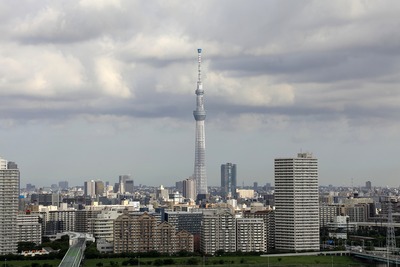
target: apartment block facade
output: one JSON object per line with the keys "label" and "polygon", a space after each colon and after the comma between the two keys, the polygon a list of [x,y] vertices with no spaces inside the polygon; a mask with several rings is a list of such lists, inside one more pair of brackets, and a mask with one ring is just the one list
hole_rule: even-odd
{"label": "apartment block facade", "polygon": [[266,245],[265,224],[263,218],[236,218],[237,240],[237,251],[246,252],[266,252]]}
{"label": "apartment block facade", "polygon": [[213,254],[219,250],[223,250],[226,252],[236,252],[236,222],[234,214],[226,210],[204,210],[203,215],[201,229],[200,247],[201,251],[206,254]]}
{"label": "apartment block facade", "polygon": [[20,173],[16,164],[0,158],[0,208],[0,255],[3,255],[11,253],[16,253],[17,251],[18,234],[16,224],[17,226],[17,217],[19,198],[19,193]]}
{"label": "apartment block facade", "polygon": [[159,223],[157,218],[149,214],[145,213],[139,216],[132,216],[125,212],[114,221],[114,253],[131,252],[137,253],[142,252],[147,252],[155,250],[164,253],[175,253],[184,250],[193,252],[193,235],[186,231],[177,232],[174,226],[166,222]]}
{"label": "apartment block facade", "polygon": [[18,214],[17,217],[17,224],[18,242],[32,242],[36,244],[37,245],[41,244],[42,240],[42,229],[41,224],[39,221],[39,216],[35,215],[25,214]]}
{"label": "apartment block facade", "polygon": [[320,247],[319,236],[320,232],[319,221],[319,199],[318,176],[318,161],[309,153],[300,153],[294,158],[283,158],[275,159],[275,204],[276,208],[275,223],[275,241],[276,249],[286,251],[319,251]]}

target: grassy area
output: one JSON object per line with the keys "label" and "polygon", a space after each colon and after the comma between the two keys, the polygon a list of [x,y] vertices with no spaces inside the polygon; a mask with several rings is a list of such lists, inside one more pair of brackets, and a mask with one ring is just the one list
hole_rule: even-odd
{"label": "grassy area", "polygon": [[[204,259],[200,257],[194,257],[195,261],[200,267],[204,264],[207,266],[219,266],[223,265],[233,267],[239,267],[252,266],[256,267],[261,266],[280,267],[289,266],[293,267],[298,266],[320,267],[337,266],[335,267],[344,266],[365,266],[349,256],[309,256],[275,257],[269,257],[271,258],[256,256],[222,256],[220,257],[209,257]],[[140,266],[193,266],[193,258],[174,258],[140,258]],[[123,262],[129,260],[128,258],[113,258],[109,259],[91,259],[85,260],[83,267],[96,267],[101,266],[105,267],[124,266]],[[171,262],[167,265],[161,262],[166,259],[173,259],[172,265]],[[188,261],[192,259],[191,265]],[[124,265],[128,267],[133,265]],[[136,264],[132,266],[137,266],[137,262]]]}
{"label": "grassy area", "polygon": [[61,260],[26,260],[22,261],[8,261],[0,263],[0,266],[4,266],[5,263],[7,267],[40,267],[44,266],[48,267],[53,266],[51,267],[56,267],[60,264]]}

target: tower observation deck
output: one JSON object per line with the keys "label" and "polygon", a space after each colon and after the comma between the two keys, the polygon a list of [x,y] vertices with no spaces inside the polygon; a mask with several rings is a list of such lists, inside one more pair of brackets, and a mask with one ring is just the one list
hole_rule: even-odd
{"label": "tower observation deck", "polygon": [[207,194],[207,181],[205,159],[205,124],[206,112],[204,108],[204,91],[202,86],[201,75],[201,54],[202,50],[198,48],[198,73],[197,88],[195,92],[196,96],[196,110],[192,111],[196,122],[195,145],[195,151],[194,174],[194,178],[196,182],[196,194]]}

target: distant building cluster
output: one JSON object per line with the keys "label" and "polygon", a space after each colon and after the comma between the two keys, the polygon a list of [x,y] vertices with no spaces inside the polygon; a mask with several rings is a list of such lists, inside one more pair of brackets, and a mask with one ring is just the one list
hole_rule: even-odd
{"label": "distant building cluster", "polygon": [[233,252],[239,250],[245,252],[257,251],[266,253],[268,244],[267,238],[271,236],[266,234],[272,223],[272,209],[268,206],[263,207],[255,206],[248,209],[252,214],[256,214],[262,209],[267,216],[238,216],[237,196],[252,200],[255,194],[253,189],[240,189],[236,190],[236,164],[233,172],[229,171],[230,175],[226,177],[230,193],[208,195],[206,204],[201,201],[196,204],[195,183],[193,178],[184,179],[181,188],[165,188],[161,184],[160,188],[134,187],[133,179],[128,175],[120,175],[117,183],[113,185],[99,180],[86,180],[81,187],[69,187],[68,181],[62,181],[47,188],[37,188],[31,184],[27,186],[19,192],[19,173],[16,164],[2,160],[2,173],[7,174],[7,179],[14,179],[16,187],[11,193],[16,201],[13,209],[14,223],[8,227],[14,229],[15,235],[4,234],[5,238],[11,238],[15,245],[1,254],[15,253],[17,242],[32,242],[39,245],[43,236],[54,237],[61,232],[76,232],[92,234],[96,238],[99,251],[106,253],[135,252],[148,252],[154,250],[165,253],[175,253],[181,251],[195,251],[211,254],[218,250]]}
{"label": "distant building cluster", "polygon": [[368,180],[364,187],[348,188],[318,185],[318,160],[309,153],[299,153],[296,157],[275,159],[275,187],[268,183],[261,187],[257,185],[247,186],[237,186],[237,165],[232,163],[221,164],[221,187],[208,187],[208,195],[206,199],[196,199],[194,192],[195,182],[191,177],[176,183],[176,187],[158,187],[134,186],[131,175],[122,175],[117,178],[118,182],[114,184],[97,180],[85,180],[82,186],[69,186],[68,181],[61,181],[56,185],[39,188],[31,184],[19,190],[19,168],[15,163],[0,159],[0,182],[3,194],[0,195],[0,202],[3,207],[0,211],[1,227],[0,244],[1,254],[16,253],[18,242],[32,242],[39,245],[44,236],[52,238],[63,232],[75,232],[92,234],[95,238],[98,250],[103,253],[140,252],[158,251],[164,253],[176,253],[183,250],[213,255],[218,251],[231,252],[256,252],[267,253],[277,251],[318,251],[325,244],[321,232],[326,231],[329,239],[348,240],[348,234],[380,226],[385,228],[389,223],[387,214],[392,206],[394,211],[394,225],[398,224],[398,190],[374,187]]}

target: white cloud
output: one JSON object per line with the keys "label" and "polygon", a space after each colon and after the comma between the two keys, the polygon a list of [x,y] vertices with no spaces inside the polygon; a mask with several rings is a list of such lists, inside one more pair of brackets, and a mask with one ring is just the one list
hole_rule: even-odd
{"label": "white cloud", "polygon": [[96,60],[95,65],[96,65],[95,69],[97,77],[97,82],[100,87],[103,91],[106,94],[113,97],[126,98],[133,97],[132,92],[125,82],[121,72],[122,67],[120,63],[114,59],[110,57],[101,57]]}
{"label": "white cloud", "polygon": [[79,59],[70,54],[64,54],[50,46],[48,47],[40,47],[32,46],[23,48],[19,47],[13,48],[9,46],[4,48],[3,53],[0,54],[0,94],[4,95],[13,94],[38,95],[44,96],[67,95],[78,91],[84,87],[86,77],[84,68]]}
{"label": "white cloud", "polygon": [[16,19],[15,24],[14,33],[18,36],[26,38],[35,38],[39,37],[52,39],[56,36],[62,34],[66,27],[67,22],[65,16],[67,15],[62,11],[53,7],[46,6],[36,13],[34,14],[30,14],[22,18]]}
{"label": "white cloud", "polygon": [[136,58],[148,58],[167,59],[186,58],[190,55],[192,55],[194,50],[193,45],[189,40],[187,36],[175,34],[148,35],[141,33],[134,37],[129,41],[124,49],[125,53],[129,52]]}
{"label": "white cloud", "polygon": [[93,8],[99,10],[101,10],[111,8],[121,8],[121,1],[119,0],[80,0],[79,3],[79,5],[85,8]]}
{"label": "white cloud", "polygon": [[[295,99],[295,90],[290,84],[271,84],[271,82],[267,76],[245,77],[238,77],[228,76],[223,73],[208,73],[205,82],[208,88],[208,93],[212,95],[217,95],[224,98],[225,101],[236,104],[256,106],[284,106],[293,104]],[[214,88],[217,91],[213,91]]]}

